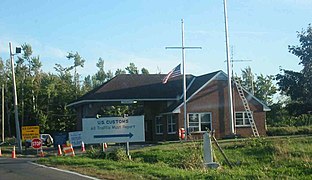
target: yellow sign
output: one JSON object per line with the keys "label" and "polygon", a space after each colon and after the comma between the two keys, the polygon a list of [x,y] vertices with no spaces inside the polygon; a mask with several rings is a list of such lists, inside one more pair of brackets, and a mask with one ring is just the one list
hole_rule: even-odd
{"label": "yellow sign", "polygon": [[23,126],[22,129],[22,140],[31,140],[35,138],[40,138],[39,127],[40,126]]}

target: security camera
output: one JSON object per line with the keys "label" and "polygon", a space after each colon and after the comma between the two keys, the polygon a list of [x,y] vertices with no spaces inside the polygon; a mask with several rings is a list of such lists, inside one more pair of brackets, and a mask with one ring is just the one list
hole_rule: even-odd
{"label": "security camera", "polygon": [[15,53],[17,53],[15,54],[21,53],[22,48],[20,47],[16,47]]}

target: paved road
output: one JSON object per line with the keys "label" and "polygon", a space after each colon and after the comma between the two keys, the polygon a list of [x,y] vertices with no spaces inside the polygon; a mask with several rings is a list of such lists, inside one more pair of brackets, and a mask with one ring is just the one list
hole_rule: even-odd
{"label": "paved road", "polygon": [[70,179],[79,180],[84,180],[97,179],[95,178],[94,178],[82,175],[76,173],[72,173],[55,169],[56,168],[50,168],[43,166],[37,165],[31,162],[31,161],[35,159],[20,158],[16,159],[8,158],[0,158],[0,179],[3,180],[72,180]]}

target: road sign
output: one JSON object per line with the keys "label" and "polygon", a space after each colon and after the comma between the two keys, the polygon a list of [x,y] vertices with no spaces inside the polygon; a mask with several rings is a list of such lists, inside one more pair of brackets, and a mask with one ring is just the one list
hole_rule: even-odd
{"label": "road sign", "polygon": [[34,138],[33,140],[32,138],[31,145],[34,149],[38,149],[41,148],[42,144],[42,140],[38,138]]}
{"label": "road sign", "polygon": [[31,140],[35,138],[40,138],[39,127],[40,126],[23,126],[22,129],[22,139],[25,140]]}
{"label": "road sign", "polygon": [[144,120],[144,116],[130,116],[128,117],[108,117],[96,119],[97,118],[84,118],[82,121],[83,125],[82,138],[83,141],[88,144],[95,143],[118,142],[145,142]]}
{"label": "road sign", "polygon": [[76,131],[74,132],[70,132],[68,133],[69,137],[69,140],[73,147],[81,146],[82,144],[82,132],[80,131]]}

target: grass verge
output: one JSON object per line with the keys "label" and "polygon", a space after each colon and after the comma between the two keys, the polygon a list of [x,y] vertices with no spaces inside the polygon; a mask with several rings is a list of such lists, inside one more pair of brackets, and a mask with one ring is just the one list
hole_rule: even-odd
{"label": "grass verge", "polygon": [[215,148],[216,161],[222,165],[219,169],[205,169],[202,164],[202,142],[172,143],[165,143],[157,146],[147,147],[131,151],[132,161],[125,158],[124,151],[120,149],[105,153],[100,152],[100,149],[90,150],[85,154],[81,156],[71,157],[52,157],[40,159],[38,163],[78,172],[103,179],[312,179],[312,136],[305,136],[303,137],[285,137],[271,139],[267,138],[239,140],[220,142],[223,149],[234,166],[232,169],[227,166],[219,151]]}

